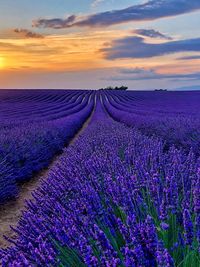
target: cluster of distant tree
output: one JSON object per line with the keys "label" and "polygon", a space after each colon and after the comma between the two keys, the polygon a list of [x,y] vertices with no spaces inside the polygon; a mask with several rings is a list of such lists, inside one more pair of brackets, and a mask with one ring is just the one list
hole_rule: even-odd
{"label": "cluster of distant tree", "polygon": [[167,89],[155,89],[155,91],[167,91]]}
{"label": "cluster of distant tree", "polygon": [[121,87],[116,86],[116,87],[109,86],[105,88],[101,88],[100,90],[128,90],[128,87],[126,86],[119,86]]}

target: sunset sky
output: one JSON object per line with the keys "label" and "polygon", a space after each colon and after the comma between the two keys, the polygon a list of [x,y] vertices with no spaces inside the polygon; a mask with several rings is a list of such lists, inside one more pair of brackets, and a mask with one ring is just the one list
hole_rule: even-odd
{"label": "sunset sky", "polygon": [[194,89],[200,87],[200,0],[85,0],[36,0],[32,1],[22,0],[0,0],[0,88],[98,88],[110,85],[127,85],[130,89],[179,88],[189,88]]}

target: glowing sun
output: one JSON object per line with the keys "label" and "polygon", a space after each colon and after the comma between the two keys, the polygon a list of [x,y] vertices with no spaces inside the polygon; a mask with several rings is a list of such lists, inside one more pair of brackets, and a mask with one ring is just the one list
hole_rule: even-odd
{"label": "glowing sun", "polygon": [[0,56],[0,69],[4,67],[4,58]]}

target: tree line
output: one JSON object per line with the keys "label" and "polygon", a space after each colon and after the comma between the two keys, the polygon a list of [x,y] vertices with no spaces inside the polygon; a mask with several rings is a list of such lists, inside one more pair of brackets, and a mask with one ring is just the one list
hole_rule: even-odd
{"label": "tree line", "polygon": [[128,87],[126,86],[119,86],[121,87],[116,86],[116,87],[109,86],[105,88],[100,88],[100,90],[128,90]]}

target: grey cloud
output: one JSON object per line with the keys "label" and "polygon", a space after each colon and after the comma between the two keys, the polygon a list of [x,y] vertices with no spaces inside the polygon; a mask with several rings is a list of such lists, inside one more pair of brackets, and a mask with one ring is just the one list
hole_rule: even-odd
{"label": "grey cloud", "polygon": [[126,80],[128,81],[133,80],[137,81],[138,80],[151,80],[166,79],[181,80],[179,79],[190,80],[199,80],[200,78],[200,72],[181,74],[177,73],[179,74],[173,73],[175,74],[162,74],[157,72],[156,70],[152,69],[136,68],[132,68],[134,69],[121,69],[119,70],[119,74],[115,76],[112,76],[110,79],[114,81]]}
{"label": "grey cloud", "polygon": [[154,71],[156,70],[152,69],[136,68],[138,67],[134,68],[124,68],[119,70],[119,73],[122,74],[126,74],[131,75],[129,74],[138,75],[142,75],[153,74],[156,72]]}
{"label": "grey cloud", "polygon": [[158,38],[168,40],[172,40],[172,38],[164,34],[160,33],[160,32],[153,29],[136,29],[132,31],[132,33],[140,35],[146,37],[154,38]]}
{"label": "grey cloud", "polygon": [[42,19],[34,20],[32,24],[33,27],[44,28],[50,28],[57,29],[68,28],[72,26],[76,19],[76,17],[77,16],[74,15],[70,16],[66,19],[61,19],[57,18],[51,19]]}
{"label": "grey cloud", "polygon": [[166,17],[175,16],[195,11],[200,9],[200,0],[151,0],[144,3],[138,5],[134,5],[124,9],[119,10],[115,10],[93,14],[88,16],[78,16],[72,15],[65,19],[56,18],[50,19],[41,18],[33,21],[33,26],[35,27],[52,28],[56,29],[67,28],[77,26],[81,27],[85,26],[92,27],[96,27],[109,26],[122,23],[134,21],[149,21],[158,19]]}
{"label": "grey cloud", "polygon": [[17,28],[12,31],[18,34],[23,37],[28,38],[44,38],[44,36],[40,34],[36,33],[26,29],[19,29]]}
{"label": "grey cloud", "polygon": [[132,36],[124,38],[115,40],[111,42],[110,47],[106,47],[100,50],[104,53],[106,59],[130,58],[149,58],[169,54],[181,52],[195,52],[200,51],[200,38],[192,39],[179,40],[175,41],[170,41],[163,43],[151,43],[145,42],[144,38]]}
{"label": "grey cloud", "polygon": [[194,55],[192,56],[188,56],[180,57],[177,59],[182,60],[196,60],[200,59],[200,55]]}

